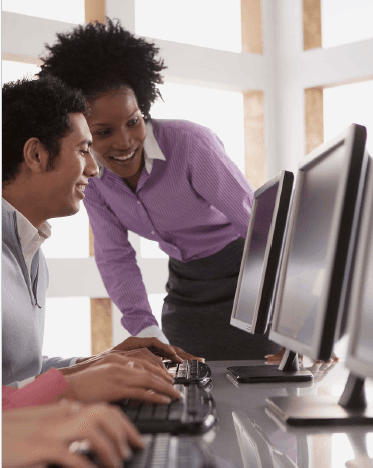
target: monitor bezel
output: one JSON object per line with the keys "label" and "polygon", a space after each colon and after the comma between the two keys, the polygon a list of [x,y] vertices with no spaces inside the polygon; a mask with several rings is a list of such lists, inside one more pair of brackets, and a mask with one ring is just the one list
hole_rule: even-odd
{"label": "monitor bezel", "polygon": [[358,339],[361,320],[361,303],[365,288],[367,261],[366,251],[369,246],[373,246],[373,159],[369,157],[368,175],[362,210],[361,221],[359,229],[357,245],[355,268],[352,282],[351,297],[348,308],[348,327],[349,341],[345,365],[353,374],[363,378],[373,378],[373,364],[369,365],[357,357],[355,353]]}
{"label": "monitor bezel", "polygon": [[[252,334],[261,334],[265,333],[269,320],[270,307],[268,307],[268,314],[264,318],[262,310],[265,306],[264,301],[269,301],[269,298],[264,298],[263,291],[267,291],[270,287],[270,283],[273,282],[272,292],[275,283],[277,268],[279,264],[283,238],[293,189],[294,176],[292,172],[283,170],[255,191],[253,203],[242,259],[230,322],[231,325]],[[255,305],[252,322],[253,323],[245,322],[235,317],[237,309],[245,266],[249,251],[254,227],[255,218],[260,196],[278,183],[275,204],[265,250],[262,268],[261,279]],[[276,270],[276,271],[268,271],[268,264],[272,262],[271,268]]]}
{"label": "monitor bezel", "polygon": [[[348,128],[331,140],[321,145],[304,158],[299,165],[296,185],[293,198],[293,204],[289,220],[289,227],[285,241],[284,253],[280,269],[280,275],[273,319],[269,339],[298,353],[303,354],[315,360],[325,360],[330,359],[337,330],[338,312],[340,308],[340,302],[350,241],[350,236],[355,212],[355,204],[359,187],[361,168],[363,164],[366,136],[366,128],[356,124],[351,124]],[[345,162],[339,187],[337,192],[327,249],[325,274],[323,291],[318,304],[312,344],[309,346],[302,342],[284,335],[278,331],[278,326],[287,268],[298,212],[300,199],[306,172],[311,170],[341,146],[345,146]]]}

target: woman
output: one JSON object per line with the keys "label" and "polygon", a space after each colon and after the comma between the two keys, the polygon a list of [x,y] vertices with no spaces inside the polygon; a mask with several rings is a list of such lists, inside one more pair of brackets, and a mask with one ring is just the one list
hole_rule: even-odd
{"label": "woman", "polygon": [[[165,68],[162,60],[154,58],[159,50],[152,44],[136,37],[108,19],[106,25],[94,24],[79,26],[71,33],[58,35],[58,43],[47,47],[50,53],[44,60],[40,76],[50,73],[59,77],[71,86],[82,90],[90,103],[86,116],[93,138],[93,153],[101,168],[99,177],[87,186],[85,203],[95,238],[95,253],[97,264],[108,292],[123,314],[122,325],[133,335],[159,337],[208,360],[262,358],[268,352],[276,352],[279,348],[265,337],[249,335],[230,326],[230,318],[253,197],[253,190],[240,172],[227,156],[221,142],[210,130],[187,121],[150,119],[150,107],[160,94],[156,84],[162,83],[161,71]],[[128,241],[128,229],[159,243],[161,249],[169,255],[169,277],[162,315],[162,334],[151,312],[140,271],[136,264],[135,253]]]}

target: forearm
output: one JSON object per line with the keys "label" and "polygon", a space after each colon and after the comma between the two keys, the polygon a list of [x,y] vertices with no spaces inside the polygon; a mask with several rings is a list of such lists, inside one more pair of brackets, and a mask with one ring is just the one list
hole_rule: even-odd
{"label": "forearm", "polygon": [[61,400],[62,398],[71,399],[71,393],[68,385],[61,372],[60,372],[55,369],[52,369],[46,373],[41,375],[36,379],[21,389],[15,389],[7,387],[3,387],[3,393],[2,406],[3,410],[10,409],[33,406],[38,406],[46,404],[55,403]]}

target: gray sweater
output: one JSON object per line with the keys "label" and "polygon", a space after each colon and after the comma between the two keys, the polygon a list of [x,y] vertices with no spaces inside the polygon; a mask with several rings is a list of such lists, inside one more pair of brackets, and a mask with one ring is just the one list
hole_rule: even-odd
{"label": "gray sweater", "polygon": [[46,293],[49,281],[47,265],[41,249],[36,252],[31,265],[31,279],[25,262],[18,234],[16,212],[8,208],[7,204],[3,200],[2,207],[2,381],[3,385],[17,386],[17,382],[44,372],[53,367],[57,368],[69,366],[72,359],[50,358],[42,355]]}

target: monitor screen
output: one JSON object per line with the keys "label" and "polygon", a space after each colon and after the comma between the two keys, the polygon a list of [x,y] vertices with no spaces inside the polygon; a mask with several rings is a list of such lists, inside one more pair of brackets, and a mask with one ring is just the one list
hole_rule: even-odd
{"label": "monitor screen", "polygon": [[364,201],[358,238],[357,257],[352,286],[352,296],[349,305],[349,325],[350,341],[346,365],[353,373],[363,378],[368,377],[373,378],[373,263],[373,173],[372,162],[370,159],[368,180],[364,197]]}
{"label": "monitor screen", "polygon": [[293,174],[287,171],[283,171],[265,184],[255,192],[253,206],[246,239],[230,324],[251,333],[265,333],[268,321],[272,294],[281,252],[282,243],[293,186]]}
{"label": "monitor screen", "polygon": [[328,359],[331,353],[335,335],[347,257],[350,246],[350,238],[354,217],[363,161],[366,133],[365,127],[352,125],[340,136],[311,153],[301,165],[298,174],[293,206],[280,275],[278,296],[270,339],[295,351],[316,359]]}

